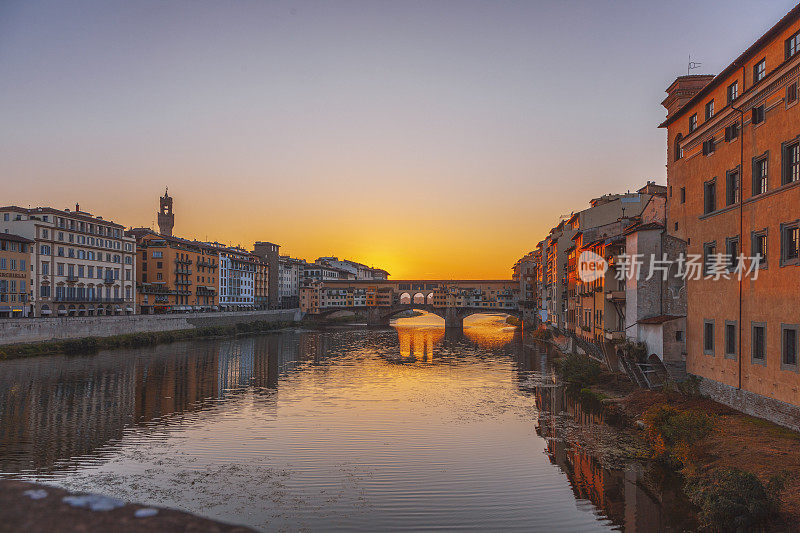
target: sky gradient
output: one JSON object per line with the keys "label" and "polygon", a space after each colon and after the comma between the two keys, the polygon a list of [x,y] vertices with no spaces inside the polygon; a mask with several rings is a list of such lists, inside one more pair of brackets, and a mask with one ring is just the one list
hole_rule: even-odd
{"label": "sky gradient", "polygon": [[411,2],[149,1],[41,2],[34,0],[0,0],[0,205],[80,207],[128,226],[154,226],[158,198],[168,184],[175,201],[175,235],[251,246],[256,239],[280,243],[283,252],[311,260],[324,255],[337,255],[388,269],[393,278],[509,278],[512,262],[535,246],[560,216],[584,208],[591,197],[638,188],[649,178],[665,184],[665,133],[656,127],[666,114],[660,104],[667,86],[686,70],[688,52],[704,65],[693,73],[717,73],[794,6],[792,2],[652,2]]}

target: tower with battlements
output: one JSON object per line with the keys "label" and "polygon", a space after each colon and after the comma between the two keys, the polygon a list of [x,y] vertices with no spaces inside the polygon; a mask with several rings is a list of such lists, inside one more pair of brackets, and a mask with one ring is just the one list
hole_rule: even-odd
{"label": "tower with battlements", "polygon": [[159,232],[163,235],[172,236],[174,223],[173,204],[173,199],[168,194],[168,188],[166,188],[164,196],[160,198],[160,208],[158,214],[158,220]]}

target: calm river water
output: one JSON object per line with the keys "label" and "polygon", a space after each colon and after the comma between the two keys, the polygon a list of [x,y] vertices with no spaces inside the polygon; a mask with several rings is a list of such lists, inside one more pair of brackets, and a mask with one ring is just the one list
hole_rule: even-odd
{"label": "calm river water", "polygon": [[467,320],[463,334],[449,334],[432,315],[399,320],[389,329],[342,328],[319,331],[302,330],[224,340],[209,340],[163,345],[154,348],[110,351],[84,357],[46,357],[0,362],[0,476],[34,480],[74,490],[98,492],[142,503],[173,507],[262,530],[313,531],[338,530],[430,530],[447,528],[481,530],[596,531],[614,529],[653,531],[669,529],[666,506],[640,488],[636,472],[607,470],[558,432],[557,416],[591,424],[593,419],[566,404],[554,382],[547,348],[525,340],[520,331],[507,326],[503,316],[483,315]]}

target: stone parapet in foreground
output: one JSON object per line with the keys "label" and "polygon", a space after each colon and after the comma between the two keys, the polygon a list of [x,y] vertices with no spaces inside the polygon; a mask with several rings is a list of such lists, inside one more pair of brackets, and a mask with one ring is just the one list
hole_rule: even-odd
{"label": "stone parapet in foreground", "polygon": [[112,498],[94,495],[77,495],[58,488],[11,480],[0,480],[0,531],[23,531],[31,533],[116,532],[125,533],[184,532],[231,533],[254,533],[251,528],[225,524],[179,511],[128,503]]}

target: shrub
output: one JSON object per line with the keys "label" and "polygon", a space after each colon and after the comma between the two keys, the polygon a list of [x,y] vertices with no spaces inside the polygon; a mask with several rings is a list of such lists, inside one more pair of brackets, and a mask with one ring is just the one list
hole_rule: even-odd
{"label": "shrub", "polygon": [[540,327],[531,334],[531,338],[535,340],[550,340],[552,337],[552,332],[548,329],[544,327]]}
{"label": "shrub", "polygon": [[702,479],[697,478],[691,479],[687,483],[686,492],[690,499],[700,510],[698,517],[702,528],[708,530],[733,531],[748,531],[764,523],[780,509],[780,494],[783,489],[785,476],[781,475],[775,476],[766,487],[761,482],[755,475],[737,468],[721,469]]}
{"label": "shrub", "polygon": [[644,343],[627,339],[621,342],[617,347],[617,351],[629,359],[641,363],[647,363],[648,352],[647,345]]}
{"label": "shrub", "polygon": [[680,410],[667,405],[661,405],[650,409],[644,414],[644,419],[648,426],[647,437],[654,450],[655,457],[673,467],[690,469],[694,467],[695,459],[698,452],[697,443],[706,438],[713,430],[716,421],[712,416],[702,412],[691,410]]}
{"label": "shrub", "polygon": [[601,367],[598,363],[586,356],[575,354],[570,354],[565,357],[557,361],[557,370],[562,380],[566,383],[568,390],[575,392],[588,388],[597,383],[601,372]]}

